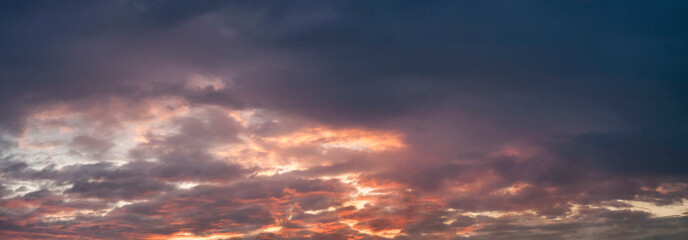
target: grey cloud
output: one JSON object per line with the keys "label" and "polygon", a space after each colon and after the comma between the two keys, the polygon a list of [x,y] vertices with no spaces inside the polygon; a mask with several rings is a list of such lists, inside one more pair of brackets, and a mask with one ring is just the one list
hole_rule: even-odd
{"label": "grey cloud", "polygon": [[88,180],[81,180],[74,182],[72,187],[64,192],[85,197],[112,199],[122,199],[127,200],[144,198],[153,196],[167,189],[171,189],[171,186],[165,183],[145,178],[130,178],[118,181],[113,181],[91,182]]}
{"label": "grey cloud", "polygon": [[70,145],[74,150],[83,152],[89,154],[93,156],[99,156],[105,153],[115,145],[113,143],[105,140],[99,139],[84,135],[80,135],[82,136],[77,136],[72,139]]}

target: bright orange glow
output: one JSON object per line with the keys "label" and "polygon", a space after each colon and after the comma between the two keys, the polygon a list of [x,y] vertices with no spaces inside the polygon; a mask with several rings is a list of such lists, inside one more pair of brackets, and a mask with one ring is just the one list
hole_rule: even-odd
{"label": "bright orange glow", "polygon": [[383,151],[401,148],[405,145],[401,142],[401,135],[393,132],[379,131],[373,131],[357,129],[348,129],[340,130],[319,127],[315,128],[309,128],[298,131],[290,135],[273,138],[268,138],[265,140],[278,143],[283,146],[308,145],[315,144],[327,149],[332,148],[341,148],[365,151]]}
{"label": "bright orange glow", "polygon": [[[441,166],[435,172],[418,172],[400,164],[369,171],[376,161],[386,163],[413,150],[406,148],[403,134],[394,131],[359,128],[339,129],[331,126],[304,124],[286,125],[283,129],[263,135],[257,131],[264,123],[278,124],[280,120],[264,116],[259,109],[229,110],[212,107],[198,107],[175,98],[162,98],[148,101],[134,113],[124,111],[108,118],[101,118],[102,111],[97,109],[74,111],[71,106],[58,104],[29,116],[27,130],[17,141],[18,150],[60,160],[56,166],[47,166],[45,173],[32,170],[30,177],[51,177],[54,171],[71,171],[87,165],[82,175],[89,179],[53,188],[53,195],[39,195],[43,183],[28,187],[0,201],[0,207],[12,210],[15,215],[28,215],[20,224],[59,224],[86,218],[103,218],[103,229],[132,229],[136,225],[120,223],[124,217],[150,223],[150,232],[124,233],[120,236],[129,239],[151,239],[204,240],[242,238],[270,239],[274,237],[314,238],[345,233],[348,239],[389,238],[403,236],[413,239],[450,239],[456,236],[470,237],[482,234],[479,230],[485,227],[479,220],[515,217],[530,218],[530,222],[565,221],[563,217],[545,219],[529,206],[500,205],[504,210],[485,210],[480,201],[459,202],[464,199],[477,195],[503,198],[505,202],[529,194],[536,184],[525,181],[508,181],[498,170],[477,168],[454,175],[468,164],[460,160],[453,160],[447,171]],[[639,201],[617,200],[630,206],[604,208],[621,211],[645,211],[659,217],[680,216],[686,209],[687,201],[665,206]],[[489,153],[490,157],[519,162],[538,154],[536,149],[520,146],[508,146]],[[89,134],[101,131],[100,139],[109,139],[118,144],[98,150],[98,138],[89,139],[98,151],[82,153],[71,145],[75,137]],[[642,191],[671,196],[685,190],[688,185],[680,183],[663,183],[652,187],[642,186]],[[14,238],[53,237],[58,235],[5,232]],[[128,102],[114,98],[107,106],[113,109],[126,109]],[[568,216],[574,217],[582,215],[586,206],[574,205]],[[413,230],[420,227],[435,227],[444,231],[431,234]],[[428,180],[430,184],[408,181],[408,176],[395,171],[408,171],[421,181]],[[97,207],[99,200],[113,197],[112,192],[125,196]],[[116,163],[94,172],[94,159],[107,163]],[[223,87],[200,81],[193,89]],[[558,187],[541,188],[546,194],[558,194]],[[216,169],[234,169],[209,178],[204,175],[216,173]],[[462,204],[476,207],[474,211],[456,210]],[[77,227],[84,228],[94,227],[96,223],[83,222]],[[138,186],[139,179],[147,179],[151,184]],[[127,192],[138,187],[146,191],[131,193]],[[456,222],[463,218],[469,218],[473,223]],[[215,135],[215,128],[224,129],[223,134]],[[224,138],[225,133],[236,134],[235,138]],[[121,181],[130,176],[136,176],[135,181]],[[94,191],[93,195],[82,195],[80,191]],[[23,195],[34,191],[38,192],[35,197]],[[433,182],[434,174],[443,177]],[[10,218],[0,215],[0,222]],[[220,139],[215,143],[205,138]],[[422,189],[428,185],[437,189]],[[141,159],[127,159],[134,155]],[[175,166],[179,161],[186,165]]]}

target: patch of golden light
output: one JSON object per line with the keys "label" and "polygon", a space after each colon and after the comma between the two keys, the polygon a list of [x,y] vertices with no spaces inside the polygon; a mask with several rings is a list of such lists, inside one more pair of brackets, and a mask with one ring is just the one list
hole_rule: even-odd
{"label": "patch of golden light", "polygon": [[404,146],[401,140],[400,134],[386,131],[379,131],[356,129],[346,129],[340,130],[321,127],[303,129],[292,134],[274,138],[267,138],[266,141],[274,142],[287,147],[293,146],[318,145],[325,149],[334,148],[343,148],[352,150],[371,151],[383,151],[400,148]]}
{"label": "patch of golden light", "polygon": [[[342,203],[341,207],[347,207],[352,206],[359,210],[363,209],[372,204],[376,204],[374,200],[370,200],[370,196],[383,194],[381,189],[369,187],[364,187],[360,185],[358,179],[360,175],[358,174],[343,174],[336,176],[324,177],[321,179],[336,179],[343,183],[344,183],[353,187],[357,190],[349,195],[349,200]],[[401,234],[402,229],[391,229],[375,232],[368,229],[360,228],[356,226],[360,221],[353,219],[344,219],[339,222],[347,225],[352,229],[361,233],[388,238],[393,238]],[[305,213],[314,214],[318,214],[324,212],[331,212],[337,210],[331,206],[330,208],[313,211],[305,211]]]}
{"label": "patch of golden light", "polygon": [[353,199],[355,200],[350,200],[344,203],[343,202],[343,206],[353,206],[357,208],[357,209],[361,209],[365,208],[366,205],[371,204],[371,202],[366,200],[361,200]]}
{"label": "patch of golden light", "polygon": [[251,120],[256,111],[257,110],[251,109],[247,110],[237,111],[228,111],[228,115],[236,121],[240,123],[242,127],[247,128],[251,124]]}
{"label": "patch of golden light", "polygon": [[516,194],[525,188],[531,186],[530,184],[519,182],[517,182],[511,186],[500,189],[500,190],[497,191],[502,194],[512,194],[510,195]]}
{"label": "patch of golden light", "polygon": [[41,221],[47,222],[68,221],[74,220],[78,217],[80,216],[91,215],[97,215],[104,216],[109,211],[105,210],[100,210],[96,211],[92,210],[74,210],[70,211],[60,211],[59,213],[51,214],[46,214],[41,216]]}
{"label": "patch of golden light", "polygon": [[481,224],[477,224],[477,226],[475,227],[466,227],[461,230],[457,231],[456,234],[465,237],[470,237],[476,235],[475,232],[475,231],[480,229],[482,228]]}
{"label": "patch of golden light", "polygon": [[171,237],[153,237],[148,239],[163,239],[184,240],[212,240],[221,239],[238,238],[242,238],[246,235],[256,235],[262,233],[274,233],[278,232],[282,230],[282,226],[275,226],[273,225],[265,227],[246,233],[242,234],[232,233],[215,233],[208,236],[194,236],[194,234],[189,232],[180,232]]}
{"label": "patch of golden light", "polygon": [[261,176],[270,176],[288,173],[294,171],[305,170],[308,168],[303,167],[297,163],[293,162],[291,162],[287,164],[281,164],[283,165],[278,164],[274,167],[265,169],[265,170],[260,171],[256,172],[256,175]]}
{"label": "patch of golden light", "polygon": [[234,162],[249,167],[257,167],[263,170],[257,172],[257,175],[268,176],[286,173],[299,170],[305,170],[309,168],[298,161],[286,161],[282,159],[282,155],[280,152],[263,147],[253,139],[246,138],[243,142],[247,143],[242,146],[227,149],[223,152],[218,152],[219,155],[225,157],[232,158]]}
{"label": "patch of golden light", "polygon": [[354,229],[354,227],[359,221],[352,219],[344,219],[339,221],[341,222],[339,223],[343,223],[347,225],[351,228]]}
{"label": "patch of golden light", "polygon": [[353,187],[357,190],[349,195],[349,200],[344,202],[341,206],[353,206],[357,209],[361,209],[365,208],[369,204],[374,204],[374,202],[364,199],[368,196],[385,194],[381,192],[381,189],[369,187],[364,187],[360,185],[358,180],[359,174],[343,174],[338,176],[328,177],[322,177],[322,179],[336,179],[343,183]]}
{"label": "patch of golden light", "polygon": [[618,201],[631,205],[632,207],[626,209],[632,210],[649,212],[655,217],[661,217],[678,216],[685,215],[686,212],[688,212],[688,200],[684,199],[679,203],[660,206],[653,203],[649,202],[630,200],[618,200]]}
{"label": "patch of golden light", "polygon": [[307,214],[312,214],[314,215],[326,212],[332,212],[336,210],[336,208],[332,207],[330,207],[326,209],[314,210],[307,210],[303,212]]}
{"label": "patch of golden light", "polygon": [[342,175],[327,177],[322,177],[322,179],[336,179],[341,182],[353,187],[357,190],[349,195],[349,200],[345,202],[341,205],[345,207],[349,206],[353,206],[358,209],[363,209],[368,204],[373,204],[375,203],[365,199],[363,199],[367,196],[374,195],[381,195],[380,189],[369,187],[364,187],[359,184],[358,180],[359,174],[342,174]]}
{"label": "patch of golden light", "polygon": [[249,168],[257,167],[262,170],[256,172],[256,175],[261,176],[270,176],[278,174],[282,174],[298,170],[305,170],[308,168],[295,161],[280,161],[280,153],[276,151],[272,151],[260,145],[257,140],[245,135],[239,135],[239,137],[243,142],[243,144],[235,144],[223,146],[218,146],[211,151],[217,156],[225,159],[229,159],[233,162]]}
{"label": "patch of golden light", "polygon": [[357,190],[351,197],[362,196],[375,195],[379,195],[383,194],[380,189],[371,187],[365,187],[360,185],[358,179],[360,175],[361,174],[345,174],[341,175],[332,177],[322,177],[325,179],[336,179],[343,183],[347,184],[353,187]]}
{"label": "patch of golden light", "polygon": [[402,229],[388,229],[390,230],[386,230],[373,233],[373,235],[375,235],[387,238],[393,238],[397,236],[401,233]]}
{"label": "patch of golden light", "polygon": [[139,125],[137,127],[136,125],[132,131],[133,133],[133,141],[136,143],[147,143],[150,141],[149,140],[146,136],[147,133],[151,132],[151,128],[147,126]]}
{"label": "patch of golden light", "polygon": [[117,207],[122,207],[127,205],[132,204],[136,202],[142,202],[140,201],[126,201],[120,200],[114,205]]}
{"label": "patch of golden light", "polygon": [[187,190],[192,188],[200,184],[201,183],[195,182],[181,182],[174,184],[178,187],[176,188]]}
{"label": "patch of golden light", "polygon": [[132,204],[146,202],[149,200],[136,200],[128,201],[120,200],[115,203],[110,205],[110,207],[106,209],[103,209],[100,214],[102,216],[104,216],[108,214],[118,208],[119,208]]}
{"label": "patch of golden light", "polygon": [[461,214],[472,217],[483,216],[487,216],[495,218],[497,218],[505,216],[509,216],[530,215],[534,215],[538,214],[534,211],[530,210],[527,210],[523,211],[493,211],[471,212],[464,212]]}
{"label": "patch of golden light", "polygon": [[[323,127],[312,127],[298,130],[290,134],[273,137],[265,137],[245,132],[238,135],[241,140],[241,144],[234,143],[215,147],[210,151],[217,156],[249,168],[256,167],[262,169],[255,174],[262,176],[269,176],[282,174],[294,171],[305,170],[314,165],[308,160],[284,154],[284,151],[290,153],[291,148],[314,147],[319,148],[321,154],[327,154],[328,150],[335,149],[343,149],[357,151],[384,151],[404,147],[400,134],[389,131],[380,131],[356,129],[334,129]],[[253,124],[268,121],[260,113],[260,108],[240,111],[226,111],[227,116],[231,117],[245,128],[249,128]],[[360,192],[372,194],[373,189],[359,188]],[[279,119],[270,119],[269,121],[279,122]]]}
{"label": "patch of golden light", "polygon": [[486,211],[482,212],[466,212],[462,214],[472,217],[481,216],[487,216],[495,218],[498,218],[506,215],[508,214],[504,212],[492,211]]}
{"label": "patch of golden light", "polygon": [[402,230],[403,229],[391,229],[380,231],[375,232],[368,229],[361,228],[355,227],[357,226],[355,225],[359,223],[359,221],[352,219],[345,219],[339,221],[347,225],[352,229],[360,233],[388,238],[393,238],[400,235]]}
{"label": "patch of golden light", "polygon": [[[256,144],[254,140],[244,135],[240,135],[237,137],[245,143],[240,145],[235,144],[233,145],[221,146],[215,147],[212,151],[216,156],[227,158],[237,158],[237,160],[245,159],[251,153],[268,153],[268,151],[258,144]],[[257,159],[248,159],[244,162],[255,162]]]}
{"label": "patch of golden light", "polygon": [[377,188],[367,187],[363,187],[356,185],[355,187],[360,195],[382,195],[383,193],[378,192],[378,190]]}
{"label": "patch of golden light", "polygon": [[591,208],[589,207],[598,208],[605,208],[609,210],[616,211],[621,211],[625,210],[638,211],[646,212],[652,214],[653,217],[666,217],[686,215],[688,212],[688,199],[683,198],[679,203],[659,206],[651,202],[640,201],[636,200],[614,200],[616,201],[630,205],[630,207],[601,206],[588,205],[571,204],[571,212],[568,216],[572,216],[580,214],[581,208]]}
{"label": "patch of golden light", "polygon": [[282,230],[282,226],[270,226],[270,227],[259,229],[258,232],[262,232],[273,233],[278,232]]}

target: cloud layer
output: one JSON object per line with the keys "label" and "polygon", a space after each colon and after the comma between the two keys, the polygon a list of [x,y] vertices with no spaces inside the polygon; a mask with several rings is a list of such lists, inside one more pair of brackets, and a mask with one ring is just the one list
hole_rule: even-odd
{"label": "cloud layer", "polygon": [[688,44],[688,5],[682,1],[528,2],[395,2],[133,1],[91,2],[9,1],[0,10],[0,80],[0,239],[473,239],[685,239],[688,234],[688,98],[686,91]]}

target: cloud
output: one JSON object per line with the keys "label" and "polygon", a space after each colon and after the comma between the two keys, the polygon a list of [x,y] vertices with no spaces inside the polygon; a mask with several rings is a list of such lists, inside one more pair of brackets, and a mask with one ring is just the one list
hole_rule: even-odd
{"label": "cloud", "polygon": [[331,2],[309,1],[288,4],[273,2],[178,1],[70,2],[19,1],[6,3],[0,11],[0,52],[0,74],[3,80],[0,95],[0,235],[13,239],[163,239],[186,238],[270,239],[676,239],[686,238],[687,159],[686,57],[688,30],[684,2],[651,3],[638,1],[519,3],[451,2]]}
{"label": "cloud", "polygon": [[107,152],[110,148],[114,147],[114,144],[110,142],[94,138],[89,136],[82,135],[73,138],[70,144],[72,146],[73,150],[83,152],[89,154],[93,156],[98,156],[103,154]]}

